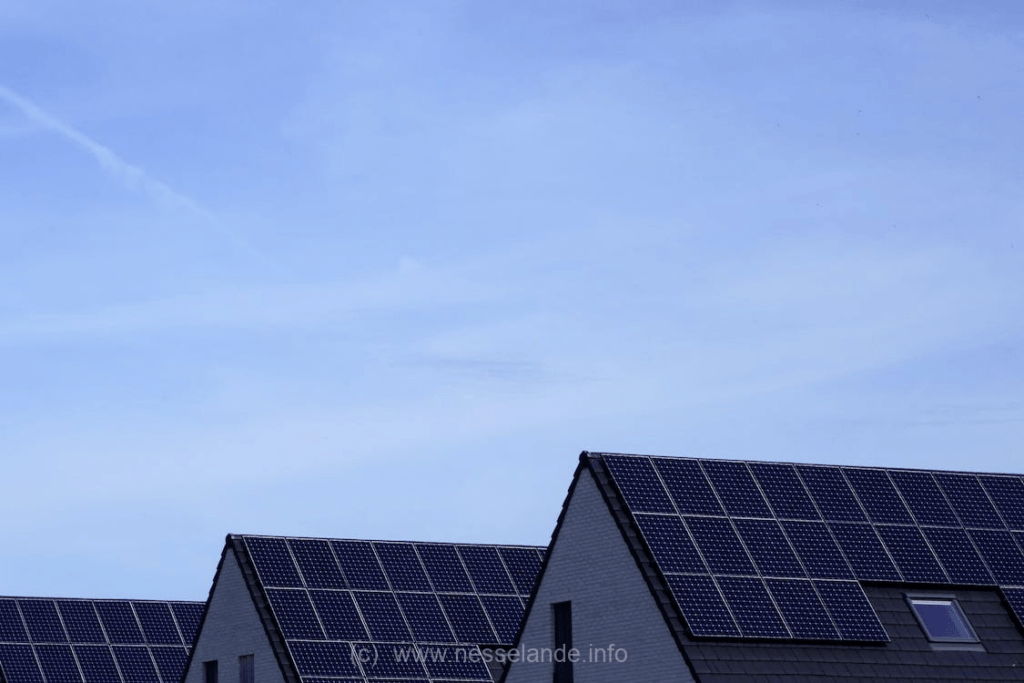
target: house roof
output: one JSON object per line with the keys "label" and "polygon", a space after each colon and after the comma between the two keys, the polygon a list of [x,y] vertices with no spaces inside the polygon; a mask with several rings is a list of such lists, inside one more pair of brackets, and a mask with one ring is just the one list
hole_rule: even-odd
{"label": "house roof", "polygon": [[63,598],[0,597],[0,677],[7,683],[178,683],[184,671],[184,666],[204,609],[203,602],[132,600],[96,600]]}
{"label": "house roof", "polygon": [[[230,535],[226,545],[237,558],[287,682],[335,677],[335,683],[391,676],[410,681],[447,678],[468,681],[492,681],[488,667],[481,661],[464,661],[478,645],[512,645],[524,614],[524,603],[533,587],[543,559],[543,547]],[[450,651],[449,661],[401,661],[408,653],[436,647]]]}

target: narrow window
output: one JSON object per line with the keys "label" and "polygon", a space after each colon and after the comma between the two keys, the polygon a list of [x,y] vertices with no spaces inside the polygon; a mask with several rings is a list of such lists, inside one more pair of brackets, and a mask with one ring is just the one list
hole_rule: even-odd
{"label": "narrow window", "polygon": [[213,660],[204,662],[204,683],[218,683],[218,660]]}
{"label": "narrow window", "polygon": [[907,598],[915,615],[930,641],[941,643],[977,643],[978,639],[971,626],[955,599],[949,598]]}
{"label": "narrow window", "polygon": [[254,654],[247,654],[239,657],[239,683],[254,683]]}
{"label": "narrow window", "polygon": [[572,647],[572,621],[571,602],[553,603],[554,627],[554,650],[552,658],[554,662],[554,683],[573,683],[573,665],[571,653]]}

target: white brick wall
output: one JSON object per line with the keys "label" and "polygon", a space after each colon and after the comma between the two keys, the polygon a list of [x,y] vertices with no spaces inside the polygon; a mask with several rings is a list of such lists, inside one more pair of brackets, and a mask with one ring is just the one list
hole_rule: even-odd
{"label": "white brick wall", "polygon": [[[551,604],[563,601],[572,601],[573,643],[583,658],[574,667],[575,683],[686,683],[694,680],[589,470],[583,469],[568,508],[521,640],[521,648],[551,647],[553,643],[553,621]],[[510,668],[506,683],[551,683],[553,674],[551,663],[516,662]],[[626,651],[627,657],[623,663],[587,663],[589,648],[607,648],[611,644]]]}
{"label": "white brick wall", "polygon": [[213,660],[219,660],[219,683],[239,683],[238,657],[247,654],[254,654],[255,683],[284,683],[283,677],[244,580],[234,553],[228,547],[222,568],[210,600],[202,630],[198,635],[190,667],[186,674],[185,683],[204,683],[203,662]]}

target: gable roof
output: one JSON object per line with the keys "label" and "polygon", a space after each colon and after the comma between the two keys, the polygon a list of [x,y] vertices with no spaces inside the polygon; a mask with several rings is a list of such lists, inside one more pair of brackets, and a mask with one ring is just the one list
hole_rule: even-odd
{"label": "gable roof", "polygon": [[[226,547],[237,559],[287,683],[335,676],[349,682],[391,676],[412,680],[447,679],[490,682],[492,677],[483,661],[466,661],[469,651],[479,646],[512,645],[524,615],[524,601],[532,590],[543,559],[543,547],[229,535]],[[434,647],[446,653],[446,661],[416,661],[416,653]]]}
{"label": "gable roof", "polygon": [[0,677],[6,683],[178,683],[202,616],[205,603],[199,602],[137,600],[96,600],[65,598],[0,597]]}

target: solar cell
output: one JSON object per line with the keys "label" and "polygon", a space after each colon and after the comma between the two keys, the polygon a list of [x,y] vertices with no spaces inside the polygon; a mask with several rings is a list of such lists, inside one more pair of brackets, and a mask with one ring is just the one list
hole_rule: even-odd
{"label": "solar cell", "polygon": [[103,626],[111,643],[120,644],[140,644],[144,642],[143,637],[130,604],[123,601],[96,601],[94,604],[99,615]]}
{"label": "solar cell", "polygon": [[1024,484],[1019,477],[987,476],[980,476],[980,481],[990,496],[1002,517],[1010,528],[1014,530],[1024,530]]}
{"label": "solar cell", "polygon": [[969,531],[970,535],[998,582],[1004,585],[1024,585],[1024,557],[1008,531],[974,529]]}
{"label": "solar cell", "polygon": [[659,512],[670,513],[675,511],[655,471],[650,459],[645,457],[617,456],[604,456],[604,462],[612,474],[612,478],[633,512]]}
{"label": "solar cell", "polygon": [[923,531],[950,579],[953,583],[964,584],[992,585],[995,581],[983,562],[963,529],[932,527],[923,527]]}
{"label": "solar cell", "polygon": [[902,578],[871,525],[856,523],[830,523],[829,527],[852,568],[856,579],[878,581],[900,581]]}
{"label": "solar cell", "polygon": [[143,630],[146,641],[150,644],[173,645],[183,645],[182,640],[178,633],[168,604],[164,602],[132,602]]}
{"label": "solar cell", "polygon": [[777,517],[802,520],[819,520],[820,516],[792,466],[770,463],[751,463],[750,468],[765,494]]}
{"label": "solar cell", "polygon": [[370,632],[371,638],[376,641],[392,642],[407,641],[411,639],[411,635],[401,614],[397,603],[393,594],[380,592],[357,592],[353,594]]}
{"label": "solar cell", "polygon": [[914,524],[913,518],[884,470],[847,468],[842,470],[854,490],[872,522],[908,524]]}
{"label": "solar cell", "polygon": [[739,631],[712,577],[699,576],[667,575],[666,580],[691,633],[696,636],[740,636]]}
{"label": "solar cell", "polygon": [[186,644],[190,646],[194,643],[203,614],[204,606],[202,603],[193,603],[173,602],[171,607],[181,632]]}
{"label": "solar cell", "polygon": [[810,576],[814,578],[834,578],[839,579],[854,578],[850,568],[824,523],[786,520],[782,522],[785,532]]}
{"label": "solar cell", "polygon": [[33,654],[31,646],[19,644],[0,644],[0,663],[6,683],[43,683],[43,679],[38,665]]}
{"label": "solar cell", "polygon": [[332,541],[331,543],[346,578],[351,588],[370,590],[387,590],[389,587],[373,549],[369,542],[353,541]]}
{"label": "solar cell", "polygon": [[28,643],[29,639],[20,614],[15,601],[10,599],[4,599],[0,601],[0,642],[16,643],[23,642]]}
{"label": "solar cell", "polygon": [[293,589],[267,589],[266,593],[284,635],[288,639],[306,639],[321,640],[325,637],[306,591]]}
{"label": "solar cell", "polygon": [[396,596],[416,640],[421,642],[450,643],[455,641],[454,636],[435,596],[431,594],[417,593],[397,593]]}
{"label": "solar cell", "polygon": [[740,627],[743,637],[789,638],[790,635],[770,597],[761,579],[746,577],[722,577],[717,580],[725,598]]}
{"label": "solar cell", "polygon": [[76,643],[106,643],[106,639],[100,626],[98,618],[91,602],[84,600],[57,600],[57,606],[71,642]]}
{"label": "solar cell", "polygon": [[113,652],[124,678],[125,683],[159,683],[159,678],[153,661],[147,649],[139,646],[112,646]]}
{"label": "solar cell", "polygon": [[67,639],[58,615],[55,604],[52,600],[36,599],[19,599],[18,603],[32,641],[36,643],[66,643]]}
{"label": "solar cell", "polygon": [[976,477],[971,475],[936,472],[935,477],[937,481],[965,526],[969,527],[999,529],[1005,526]]}
{"label": "solar cell", "polygon": [[797,471],[827,521],[867,521],[851,490],[847,484],[839,468],[831,467],[798,465]]}
{"label": "solar cell", "polygon": [[75,645],[74,652],[80,665],[86,683],[119,683],[120,678],[109,648],[105,645]]}
{"label": "solar cell", "polygon": [[685,517],[686,524],[691,532],[708,566],[713,574],[756,574],[752,562],[740,542],[728,519],[708,517]]}
{"label": "solar cell", "polygon": [[352,658],[352,647],[348,643],[334,642],[324,642],[292,641],[288,644],[299,674],[304,677],[309,676],[361,676],[360,672]]}
{"label": "solar cell", "polygon": [[524,613],[523,603],[516,596],[504,596],[486,595],[481,596],[481,600],[498,636],[500,644],[507,645],[513,644]]}
{"label": "solar cell", "polygon": [[844,640],[876,642],[886,642],[890,640],[860,585],[853,581],[814,581],[815,586],[820,596]]}
{"label": "solar cell", "polygon": [[652,458],[653,463],[664,482],[679,512],[683,514],[708,515],[724,515],[724,511],[718,501],[702,469],[696,461],[666,458]]}
{"label": "solar cell", "polygon": [[378,542],[374,544],[383,567],[393,589],[407,591],[430,591],[431,587],[412,545],[407,543],[386,543]]}
{"label": "solar cell", "polygon": [[309,591],[311,599],[319,616],[328,639],[345,640],[365,640],[369,638],[352,598],[349,592],[321,590],[314,589]]}
{"label": "solar cell", "polygon": [[172,683],[175,681],[179,681],[182,677],[187,659],[187,651],[182,647],[159,646],[151,648],[152,654],[164,683]]}
{"label": "solar cell", "polygon": [[800,639],[829,640],[841,639],[839,634],[814,589],[810,581],[774,579],[767,579],[766,584],[793,636]]}
{"label": "solar cell", "polygon": [[493,644],[499,642],[488,622],[478,598],[471,595],[458,595],[440,594],[439,598],[459,641],[464,643],[485,644]]}
{"label": "solar cell", "polygon": [[772,518],[773,515],[744,463],[724,461],[705,461],[703,467],[727,512],[732,516],[745,517]]}
{"label": "solar cell", "polygon": [[277,587],[304,587],[284,539],[267,537],[246,537],[245,542],[257,571],[264,586]]}
{"label": "solar cell", "polygon": [[36,645],[35,649],[42,671],[47,683],[82,683],[81,675],[74,659],[69,645]]}
{"label": "solar cell", "polygon": [[929,472],[894,470],[889,474],[910,507],[911,511],[919,524],[946,526],[959,526],[961,525]]}
{"label": "solar cell", "polygon": [[485,593],[511,594],[515,592],[508,574],[498,555],[497,551],[494,547],[461,545],[456,548],[463,561],[478,592]]}
{"label": "solar cell", "polygon": [[878,532],[906,581],[910,582],[943,583],[949,582],[942,569],[918,528],[910,526],[892,526],[876,526]]}
{"label": "solar cell", "polygon": [[533,548],[501,547],[499,552],[512,578],[518,593],[522,595],[529,595],[540,571],[542,561],[540,555]]}
{"label": "solar cell", "polygon": [[418,554],[422,559],[431,580],[436,590],[450,592],[473,592],[472,584],[453,545],[419,544],[417,548]]}
{"label": "solar cell", "polygon": [[736,519],[735,523],[741,537],[762,575],[778,577],[806,577],[806,573],[791,549],[777,522],[770,520]]}
{"label": "solar cell", "polygon": [[322,539],[290,539],[288,543],[297,562],[308,587],[313,588],[346,588],[346,583],[335,559],[329,543]]}
{"label": "solar cell", "polygon": [[707,573],[706,568],[691,540],[680,518],[673,516],[638,514],[634,517],[662,572]]}

